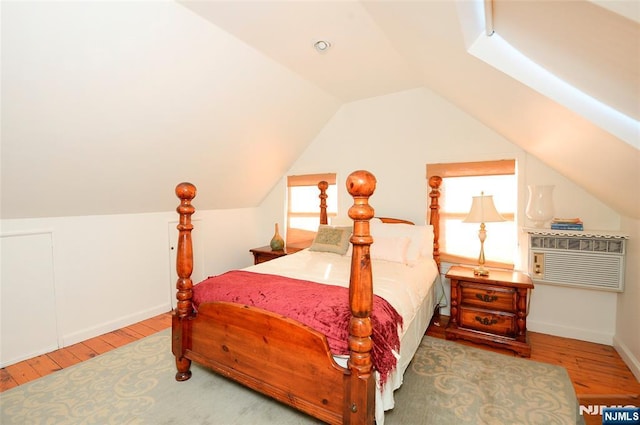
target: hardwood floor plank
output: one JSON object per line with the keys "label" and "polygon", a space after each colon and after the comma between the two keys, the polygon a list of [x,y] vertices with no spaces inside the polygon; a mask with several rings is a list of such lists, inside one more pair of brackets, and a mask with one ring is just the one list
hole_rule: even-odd
{"label": "hardwood floor plank", "polygon": [[70,352],[76,357],[82,361],[88,360],[98,355],[99,354],[89,346],[82,342],[83,343],[78,343],[67,347]]}
{"label": "hardwood floor plank", "polygon": [[72,366],[81,362],[81,360],[77,357],[67,348],[63,348],[52,352],[48,354],[49,358],[59,365],[62,368],[66,368]]}
{"label": "hardwood floor plank", "polygon": [[102,335],[102,339],[114,347],[120,347],[136,340],[135,338],[127,334],[121,330],[117,330],[110,333]]}
{"label": "hardwood floor plank", "polygon": [[147,326],[148,326],[157,331],[160,331],[166,329],[171,326],[171,313],[169,312],[151,318],[143,322]]}
{"label": "hardwood floor plank", "polygon": [[1,369],[0,370],[0,392],[2,392],[15,387],[19,385],[17,381],[14,380],[10,373],[5,369],[7,368],[3,368]]}
{"label": "hardwood floor plank", "polygon": [[128,328],[136,332],[141,335],[145,336],[149,336],[153,334],[158,332],[159,330],[149,326],[143,322],[141,322],[129,326]]}
{"label": "hardwood floor plank", "polygon": [[52,360],[49,356],[45,355],[41,355],[34,358],[30,359],[26,361],[40,376],[45,376],[49,374],[62,369],[62,367]]}
{"label": "hardwood floor plank", "polygon": [[17,384],[20,385],[36,379],[41,376],[27,361],[24,361],[11,365],[5,368],[6,371]]}
{"label": "hardwood floor plank", "polygon": [[130,326],[118,330],[122,333],[122,334],[133,339],[133,340],[137,340],[143,338],[145,335],[137,331]]}
{"label": "hardwood floor plank", "polygon": [[84,341],[84,344],[91,348],[94,351],[99,354],[102,354],[112,350],[116,347],[108,342],[104,339],[104,335],[100,335],[100,336],[92,338],[88,340]]}

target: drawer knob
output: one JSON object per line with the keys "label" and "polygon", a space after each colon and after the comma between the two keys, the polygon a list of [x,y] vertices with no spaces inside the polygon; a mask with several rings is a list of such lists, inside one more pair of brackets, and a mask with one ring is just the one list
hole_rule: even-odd
{"label": "drawer knob", "polygon": [[490,318],[486,317],[475,316],[475,320],[479,322],[481,324],[486,326],[490,326],[498,323],[498,320],[494,318]]}
{"label": "drawer knob", "polygon": [[494,295],[476,293],[476,297],[482,301],[490,303],[495,301],[498,300],[498,296]]}

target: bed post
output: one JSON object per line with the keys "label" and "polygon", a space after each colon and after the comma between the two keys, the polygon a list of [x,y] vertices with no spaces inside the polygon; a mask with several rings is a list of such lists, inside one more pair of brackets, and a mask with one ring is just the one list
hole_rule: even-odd
{"label": "bed post", "polygon": [[430,200],[430,218],[429,222],[433,227],[434,236],[433,249],[433,257],[437,264],[438,270],[440,270],[440,261],[439,242],[440,224],[439,207],[440,187],[443,179],[439,176],[433,176],[429,178],[428,183],[431,189],[429,194]]}
{"label": "bed post", "polygon": [[375,411],[375,380],[371,358],[371,352],[373,345],[371,337],[372,331],[371,314],[373,306],[373,295],[372,274],[370,256],[370,246],[373,240],[370,234],[370,220],[374,215],[374,209],[368,204],[368,200],[375,190],[376,180],[373,174],[360,170],[350,174],[346,182],[347,189],[354,199],[354,203],[348,212],[350,218],[354,220],[354,226],[351,241],[353,248],[349,289],[349,298],[351,313],[349,328],[349,346],[350,354],[348,365],[350,372],[349,382],[347,386],[345,404],[344,423],[351,424],[373,424]]}
{"label": "bed post", "polygon": [[329,185],[328,182],[323,180],[318,183],[318,187],[320,191],[320,196],[319,194],[320,202],[320,224],[324,224],[324,225],[328,224],[327,209],[327,204],[326,200],[328,196],[326,192]]}
{"label": "bed post", "polygon": [[193,228],[191,217],[196,208],[190,202],[196,197],[196,187],[190,183],[180,183],[175,190],[176,195],[181,201],[176,210],[179,215],[179,223],[176,227],[179,231],[177,250],[176,269],[178,276],[176,287],[177,306],[172,315],[172,351],[175,356],[177,369],[176,380],[183,381],[191,377],[190,365],[192,361],[184,357],[184,353],[189,347],[188,339],[190,322],[193,311],[192,299],[193,293],[191,276],[193,269],[193,253],[191,232]]}

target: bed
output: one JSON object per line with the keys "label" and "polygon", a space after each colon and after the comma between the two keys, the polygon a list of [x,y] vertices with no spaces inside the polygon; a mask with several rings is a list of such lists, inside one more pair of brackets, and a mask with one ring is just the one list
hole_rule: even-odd
{"label": "bed", "polygon": [[[383,424],[385,411],[393,407],[393,391],[401,385],[403,373],[414,354],[434,312],[435,300],[434,282],[439,274],[438,217],[439,177],[430,178],[430,226],[416,226],[402,219],[374,218],[374,210],[368,202],[375,189],[376,179],[371,173],[361,170],[348,175],[346,186],[354,202],[348,212],[353,224],[349,231],[347,252],[343,254],[320,249],[324,241],[317,237],[312,246],[299,252],[217,277],[243,279],[222,292],[232,294],[231,298],[203,298],[206,287],[218,288],[222,284],[207,286],[208,279],[194,287],[191,277],[193,264],[191,215],[196,211],[191,202],[197,190],[191,183],[181,183],[176,188],[176,195],[180,198],[177,255],[177,304],[172,317],[172,350],[176,360],[176,380],[185,381],[191,377],[190,364],[194,361],[242,384],[330,424]],[[307,295],[305,299],[320,303],[334,293],[342,301],[332,308],[345,320],[344,327],[323,333],[314,325],[305,324],[307,319],[278,311],[279,305],[271,311],[256,304],[244,302],[257,296],[238,293],[248,291],[249,283],[265,276],[278,280],[263,283],[270,287],[300,288],[304,291],[321,289],[326,296]],[[388,315],[395,319],[399,348],[387,342],[379,328],[388,328],[389,324],[381,325],[381,301],[393,306]],[[393,291],[393,275],[412,279],[419,295],[408,291]],[[327,187],[320,182],[321,216],[320,233],[337,226],[327,226],[323,189]],[[419,247],[418,260],[412,240],[418,228],[428,236]],[[379,347],[390,346],[395,362],[392,368],[384,368],[388,353]],[[396,257],[399,242],[404,256],[399,261]],[[318,310],[310,314],[327,320]],[[347,348],[343,353],[335,348],[336,344]],[[264,297],[267,303],[273,303],[271,297]],[[296,314],[310,308],[298,308]]]}

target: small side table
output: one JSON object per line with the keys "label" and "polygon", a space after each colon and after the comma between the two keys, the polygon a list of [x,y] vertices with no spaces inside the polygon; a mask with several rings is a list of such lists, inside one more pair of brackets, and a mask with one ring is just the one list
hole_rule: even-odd
{"label": "small side table", "polygon": [[250,250],[254,257],[254,265],[287,255],[289,255],[299,251],[304,248],[294,247],[286,247],[282,250],[272,250],[270,246],[265,246],[251,249]]}
{"label": "small side table", "polygon": [[523,273],[505,270],[490,270],[489,276],[475,276],[471,267],[453,266],[445,276],[451,280],[451,316],[445,332],[446,339],[454,340],[458,338],[512,350],[522,357],[530,357],[531,349],[527,334],[526,322],[530,293],[534,286],[529,276]]}

